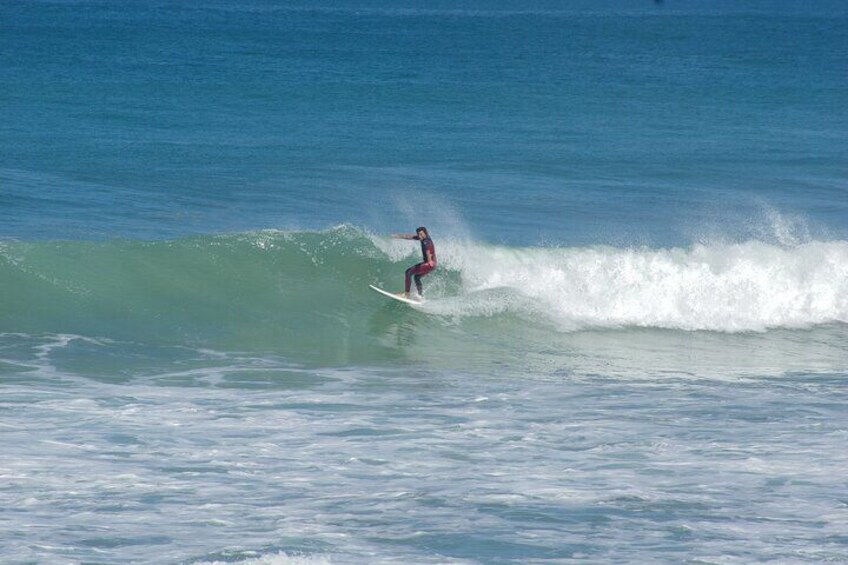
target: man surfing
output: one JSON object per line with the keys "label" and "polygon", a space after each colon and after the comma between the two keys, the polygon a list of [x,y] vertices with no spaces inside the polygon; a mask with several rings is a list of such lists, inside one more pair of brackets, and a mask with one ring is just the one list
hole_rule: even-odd
{"label": "man surfing", "polygon": [[417,228],[416,234],[392,234],[392,237],[396,239],[417,240],[421,242],[421,246],[423,261],[411,267],[405,271],[405,292],[399,295],[405,298],[409,298],[411,283],[413,277],[419,296],[422,296],[422,287],[421,278],[435,269],[437,264],[434,244],[428,233],[427,229],[423,226]]}

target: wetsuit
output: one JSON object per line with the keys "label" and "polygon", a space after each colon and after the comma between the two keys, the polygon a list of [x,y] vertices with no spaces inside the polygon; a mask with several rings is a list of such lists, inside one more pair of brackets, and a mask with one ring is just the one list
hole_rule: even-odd
{"label": "wetsuit", "polygon": [[[422,288],[421,277],[435,269],[436,261],[435,247],[431,239],[428,237],[421,240],[421,245],[423,261],[407,269],[405,273],[405,292],[409,293],[413,277],[419,296],[422,292]],[[433,262],[432,266],[428,264],[428,259],[427,255],[429,249]]]}

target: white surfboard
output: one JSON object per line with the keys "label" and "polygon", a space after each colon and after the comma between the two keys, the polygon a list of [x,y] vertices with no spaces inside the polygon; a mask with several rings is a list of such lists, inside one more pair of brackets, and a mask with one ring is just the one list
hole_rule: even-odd
{"label": "white surfboard", "polygon": [[417,300],[403,297],[397,294],[392,293],[377,287],[373,285],[369,285],[369,288],[385,296],[398,301],[411,305],[419,305],[423,303],[423,300]]}

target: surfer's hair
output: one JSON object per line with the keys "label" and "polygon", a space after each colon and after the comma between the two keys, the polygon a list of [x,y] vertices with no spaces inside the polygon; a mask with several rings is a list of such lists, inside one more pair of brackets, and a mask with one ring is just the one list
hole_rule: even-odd
{"label": "surfer's hair", "polygon": [[421,226],[416,229],[416,233],[423,231],[427,237],[429,237],[429,233],[426,227],[422,226]]}

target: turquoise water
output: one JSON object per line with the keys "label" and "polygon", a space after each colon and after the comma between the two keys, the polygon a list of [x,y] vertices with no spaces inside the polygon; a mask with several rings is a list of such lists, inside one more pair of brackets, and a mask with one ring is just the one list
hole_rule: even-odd
{"label": "turquoise water", "polygon": [[[840,561],[848,549],[845,491],[848,355],[848,43],[845,6],[839,2],[524,2],[134,2],[78,1],[0,3],[0,548],[2,563],[235,563],[258,564],[425,563],[815,563]],[[401,290],[403,271],[421,255],[414,243],[387,237],[426,224],[436,243],[440,268],[424,279],[426,303],[415,309],[386,301],[366,286]]]}

